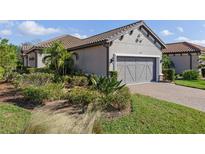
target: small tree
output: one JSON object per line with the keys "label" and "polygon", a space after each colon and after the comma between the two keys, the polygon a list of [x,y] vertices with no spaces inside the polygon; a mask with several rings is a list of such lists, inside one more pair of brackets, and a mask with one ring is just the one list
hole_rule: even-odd
{"label": "small tree", "polygon": [[174,68],[174,64],[171,60],[169,56],[165,55],[163,55],[162,58],[162,68],[163,70],[166,69]]}
{"label": "small tree", "polygon": [[50,46],[52,47],[47,48],[42,52],[46,54],[47,55],[43,58],[43,62],[50,68],[54,70],[59,74],[66,75],[64,74],[70,73],[74,66],[73,56],[76,54],[72,52],[69,52],[65,49],[63,44],[60,42],[55,42]]}
{"label": "small tree", "polygon": [[205,53],[204,55],[200,55],[199,57],[199,61],[200,65],[199,63],[199,68],[205,68]]}
{"label": "small tree", "polygon": [[10,44],[9,43],[7,39],[0,39],[0,67],[1,67],[5,70],[4,72],[4,76],[7,80],[7,78],[12,71],[16,69],[17,63],[17,50],[18,50],[17,46]]}

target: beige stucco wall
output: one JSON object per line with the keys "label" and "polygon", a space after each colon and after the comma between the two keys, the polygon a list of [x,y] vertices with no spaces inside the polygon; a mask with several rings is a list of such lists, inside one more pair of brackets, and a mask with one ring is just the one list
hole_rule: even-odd
{"label": "beige stucco wall", "polygon": [[195,54],[193,54],[192,57],[192,68],[198,70],[199,60],[199,55]]}
{"label": "beige stucco wall", "polygon": [[36,60],[34,59],[36,59],[35,52],[31,52],[27,54],[28,56],[28,67],[36,67],[36,63],[35,65]]}
{"label": "beige stucco wall", "polygon": [[[135,29],[131,35],[129,33],[124,35],[123,39],[122,40],[118,39],[114,41],[109,50],[109,59],[112,59],[114,54],[126,54],[145,55],[150,55],[151,58],[152,54],[154,56],[158,56],[161,58],[157,58],[157,67],[156,71],[157,77],[162,73],[162,68],[161,70],[162,64],[159,62],[161,61],[162,53],[161,49],[154,44],[152,40],[142,33],[140,30],[136,29]],[[113,70],[114,66],[114,64],[113,63],[109,65],[109,69],[112,70]],[[136,42],[136,39],[139,38],[139,40],[142,40],[142,42]],[[140,37],[137,36],[140,35]]]}
{"label": "beige stucco wall", "polygon": [[23,62],[24,66],[27,66],[27,56],[25,56],[27,55],[23,56]]}
{"label": "beige stucco wall", "polygon": [[[24,66],[27,66],[27,62],[26,59],[28,55],[28,67],[37,67],[38,68],[45,67],[45,65],[42,60],[44,59],[42,58],[46,55],[44,54],[39,54],[41,53],[37,50],[35,50],[27,54],[27,56],[24,56],[23,60],[24,62]],[[29,60],[29,58],[34,58],[34,60]],[[37,56],[36,58],[35,53],[36,51]],[[37,57],[37,60],[36,59]],[[37,65],[36,63],[37,62]]]}
{"label": "beige stucco wall", "polygon": [[45,67],[45,65],[42,60],[43,60],[43,59],[46,54],[41,54],[40,51],[37,50],[36,53],[37,51],[37,66],[38,68]]}
{"label": "beige stucco wall", "polygon": [[79,69],[83,71],[84,73],[101,75],[103,76],[107,75],[107,51],[105,47],[101,45],[101,46],[90,47],[82,49],[77,50],[73,51],[76,52],[78,54],[78,58],[75,62],[75,66]]}
{"label": "beige stucco wall", "polygon": [[[170,54],[169,56],[171,60],[174,64],[175,65],[175,69],[176,73],[180,74],[181,73],[186,70],[189,70],[190,68],[190,56],[187,54],[174,54],[176,55]],[[198,70],[198,58],[199,56],[195,53],[193,53],[192,56],[192,69]]]}

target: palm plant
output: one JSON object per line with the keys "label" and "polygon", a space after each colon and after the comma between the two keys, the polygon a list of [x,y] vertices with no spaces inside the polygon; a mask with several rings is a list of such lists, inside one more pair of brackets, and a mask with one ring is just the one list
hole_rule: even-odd
{"label": "palm plant", "polygon": [[119,81],[115,78],[111,77],[110,78],[104,77],[92,77],[91,80],[91,82],[94,88],[102,92],[106,95],[113,93],[119,90],[125,86],[125,84],[121,84],[122,82],[123,81]]}
{"label": "palm plant", "polygon": [[44,63],[49,67],[52,69],[54,69],[58,74],[62,74],[64,75],[68,73],[68,71],[72,70],[72,69],[74,65],[73,56],[76,55],[76,54],[72,52],[68,52],[64,47],[63,43],[61,42],[55,42],[51,45],[52,46],[47,48],[42,52],[46,54],[43,59],[43,63]]}

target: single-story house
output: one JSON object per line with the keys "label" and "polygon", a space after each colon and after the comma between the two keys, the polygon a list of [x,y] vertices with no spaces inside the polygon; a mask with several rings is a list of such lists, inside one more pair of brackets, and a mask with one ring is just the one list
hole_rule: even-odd
{"label": "single-story house", "polygon": [[167,48],[163,49],[163,54],[168,55],[173,63],[175,68],[175,70],[177,74],[181,74],[183,71],[192,69],[195,70],[199,70],[198,65],[199,67],[199,57],[201,54],[205,54],[205,47],[195,44],[188,42],[176,42],[178,43],[174,43],[166,44],[166,47]]}
{"label": "single-story house", "polygon": [[51,46],[52,43],[57,40],[62,42],[67,50],[75,52],[78,55],[75,61],[75,66],[79,69],[85,73],[96,74],[102,76],[108,76],[110,71],[117,71],[119,80],[123,80],[123,82],[129,84],[155,81],[159,81],[161,76],[162,68],[161,60],[162,58],[162,50],[166,47],[162,40],[146,25],[144,21],[139,21],[134,23],[99,34],[84,39],[80,39],[69,35],[66,35],[46,41],[37,44],[32,46],[22,47],[22,51],[24,60],[24,65],[30,67],[43,67],[42,59],[44,55],[40,54],[40,50],[47,47]]}

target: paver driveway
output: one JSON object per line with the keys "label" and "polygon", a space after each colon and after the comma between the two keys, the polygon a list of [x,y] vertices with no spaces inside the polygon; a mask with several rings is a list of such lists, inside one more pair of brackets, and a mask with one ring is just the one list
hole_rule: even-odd
{"label": "paver driveway", "polygon": [[142,84],[130,85],[128,86],[130,89],[132,93],[137,93],[153,97],[164,100],[172,102],[194,108],[205,112],[205,90],[196,89],[182,86],[180,86],[168,83],[144,83],[146,84]]}

